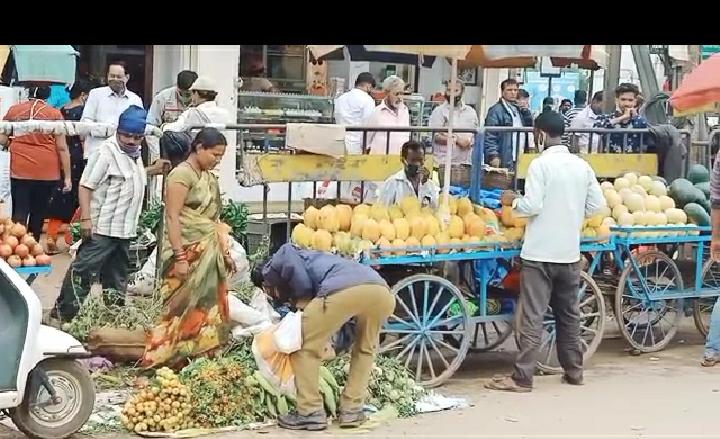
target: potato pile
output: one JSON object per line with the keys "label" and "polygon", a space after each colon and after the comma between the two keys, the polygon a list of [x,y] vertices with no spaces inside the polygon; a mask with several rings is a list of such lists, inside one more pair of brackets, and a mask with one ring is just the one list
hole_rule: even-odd
{"label": "potato pile", "polygon": [[496,214],[493,210],[472,204],[469,198],[450,197],[448,202],[450,217],[449,225],[443,230],[436,211],[422,206],[416,197],[407,197],[398,204],[389,206],[363,204],[353,207],[341,204],[336,206],[327,205],[319,209],[311,206],[304,212],[304,221],[293,229],[291,241],[303,248],[329,252],[333,250],[340,254],[352,256],[363,250],[374,248],[386,249],[385,256],[402,255],[408,252],[432,249],[438,246],[456,245],[437,249],[441,254],[453,251],[469,251],[483,243],[509,242],[522,240],[526,219],[515,217],[510,207],[504,208]]}
{"label": "potato pile", "polygon": [[24,225],[14,223],[8,218],[0,218],[0,235],[2,239],[0,243],[0,257],[8,263],[12,268],[42,266],[47,266],[51,264],[50,256],[46,255],[42,245],[29,233]]}
{"label": "potato pile", "polygon": [[172,432],[197,426],[190,420],[191,406],[191,398],[187,386],[181,384],[177,375],[170,368],[164,367],[157,371],[149,386],[140,386],[139,392],[126,402],[121,415],[121,423],[129,430],[138,433],[147,431],[154,432]]}

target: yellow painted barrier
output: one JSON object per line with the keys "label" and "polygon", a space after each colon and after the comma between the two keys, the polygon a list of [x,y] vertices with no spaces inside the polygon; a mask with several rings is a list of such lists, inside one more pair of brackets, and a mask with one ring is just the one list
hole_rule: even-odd
{"label": "yellow painted barrier", "polygon": [[[579,156],[588,161],[595,172],[597,177],[602,178],[614,178],[631,171],[638,172],[644,175],[657,175],[658,167],[658,160],[656,154],[622,154],[597,153],[593,154],[580,154]],[[528,153],[521,155],[518,165],[517,172],[517,177],[522,179],[526,177],[529,163],[539,155],[535,153]]]}
{"label": "yellow painted barrier", "polygon": [[[256,161],[261,178],[265,183],[278,182],[342,181],[383,181],[391,175],[398,172],[403,167],[400,156],[372,155],[346,155],[336,159],[331,157],[311,154],[262,154],[257,156]],[[426,165],[431,171],[433,166],[432,156],[427,156]]]}

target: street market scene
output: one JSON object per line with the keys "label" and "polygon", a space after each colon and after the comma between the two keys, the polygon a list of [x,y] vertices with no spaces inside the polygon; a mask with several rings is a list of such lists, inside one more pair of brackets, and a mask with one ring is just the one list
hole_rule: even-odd
{"label": "street market scene", "polygon": [[720,399],[720,168],[720,45],[148,45],[144,46],[0,45],[0,348],[0,438],[92,438],[297,437],[358,435],[362,437],[720,437],[707,423]]}

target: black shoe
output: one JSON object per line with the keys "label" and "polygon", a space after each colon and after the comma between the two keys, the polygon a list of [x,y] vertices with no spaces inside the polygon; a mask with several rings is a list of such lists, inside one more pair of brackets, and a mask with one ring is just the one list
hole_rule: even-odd
{"label": "black shoe", "polygon": [[563,374],[562,379],[561,377],[561,382],[564,383],[577,386],[581,386],[584,385],[584,381],[583,376],[573,378],[566,374]]}
{"label": "black shoe", "polygon": [[282,428],[292,430],[298,430],[319,431],[327,429],[327,417],[324,411],[317,411],[306,415],[301,415],[296,412],[292,412],[278,417],[278,425]]}
{"label": "black shoe", "polygon": [[368,419],[361,407],[358,409],[348,410],[346,411],[341,409],[338,417],[338,421],[340,428],[352,428],[357,427]]}

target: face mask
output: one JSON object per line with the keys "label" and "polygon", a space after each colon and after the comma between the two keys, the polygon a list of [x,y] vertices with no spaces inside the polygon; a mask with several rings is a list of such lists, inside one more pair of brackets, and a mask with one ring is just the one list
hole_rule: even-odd
{"label": "face mask", "polygon": [[118,93],[122,92],[125,88],[125,84],[123,81],[119,80],[110,80],[109,82],[108,80],[108,85],[111,89],[113,92]]}
{"label": "face mask", "polygon": [[132,158],[135,159],[139,158],[141,152],[141,148],[139,144],[137,145],[123,143],[118,136],[118,144],[121,150],[126,154]]}
{"label": "face mask", "polygon": [[[462,98],[461,96],[455,96],[455,101],[454,105],[457,106],[460,102]],[[445,94],[445,97],[446,101],[450,102],[450,96],[449,94]]]}
{"label": "face mask", "polygon": [[416,176],[419,170],[419,165],[412,163],[405,163],[405,170],[406,174],[408,177],[412,177]]}

